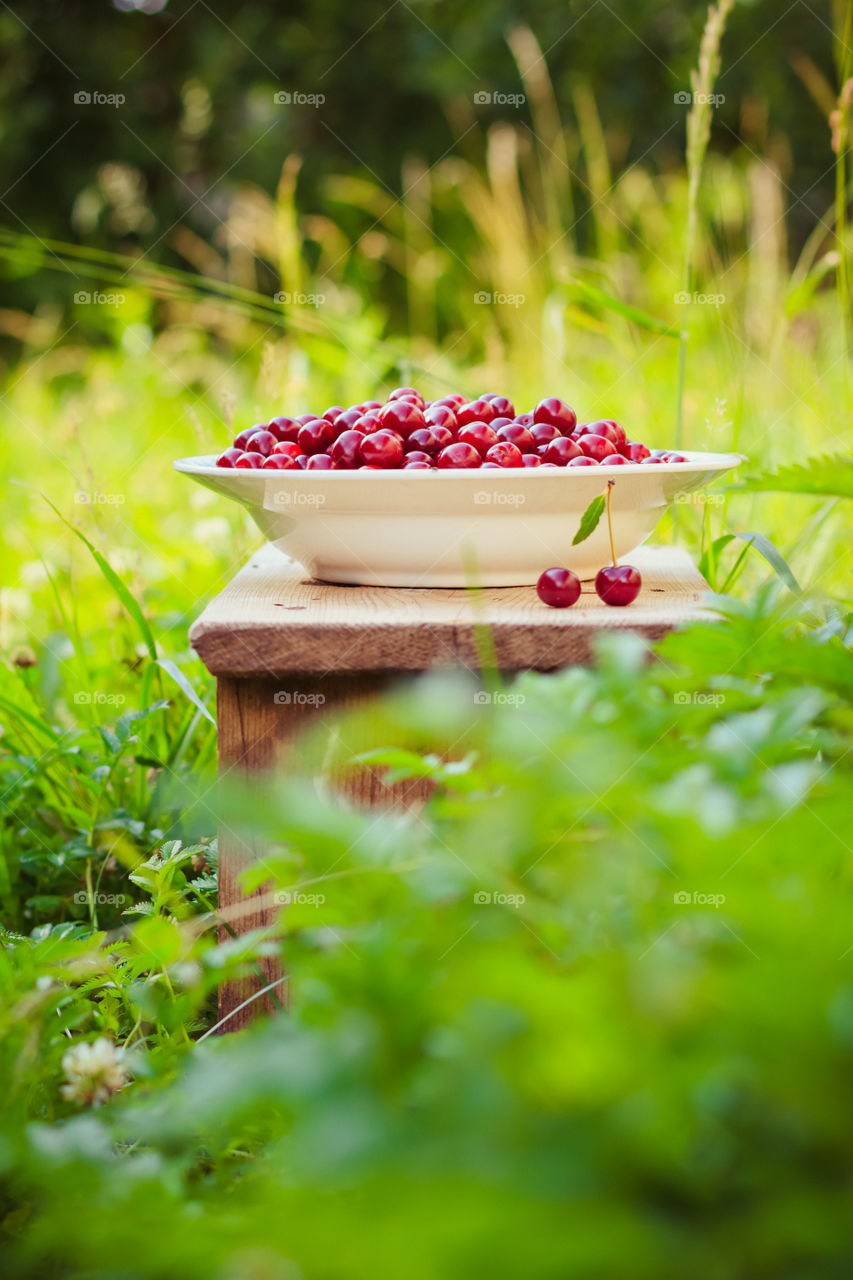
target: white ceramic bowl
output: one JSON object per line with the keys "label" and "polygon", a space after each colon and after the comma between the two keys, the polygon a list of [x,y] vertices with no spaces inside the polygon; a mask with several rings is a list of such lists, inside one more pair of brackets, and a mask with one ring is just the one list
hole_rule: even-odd
{"label": "white ceramic bowl", "polygon": [[214,454],[180,459],[173,466],[202,484],[245,505],[265,537],[315,578],[337,583],[414,587],[513,586],[535,584],[543,569],[556,565],[571,567],[581,578],[591,578],[611,559],[606,519],[602,519],[592,536],[576,547],[571,544],[583,513],[611,476],[616,480],[612,495],[613,527],[617,557],[624,559],[650,535],[668,503],[682,498],[743,461],[739,454],[690,452],[685,463],[578,468],[411,471],[273,471],[217,468]]}

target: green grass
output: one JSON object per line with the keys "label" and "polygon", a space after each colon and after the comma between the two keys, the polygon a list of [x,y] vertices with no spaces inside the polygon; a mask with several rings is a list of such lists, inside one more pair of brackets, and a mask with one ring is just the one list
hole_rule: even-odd
{"label": "green grass", "polygon": [[[0,960],[0,1232],[8,1276],[251,1278],[497,1276],[827,1280],[849,1272],[849,1079],[853,1041],[851,870],[850,456],[846,339],[838,322],[832,209],[790,266],[783,224],[758,216],[785,193],[773,164],[744,153],[706,158],[703,184],[689,197],[686,171],[615,170],[591,94],[577,91],[578,131],[555,132],[529,32],[511,38],[546,147],[503,123],[484,138],[485,168],[449,156],[426,178],[408,161],[419,202],[402,209],[363,175],[343,174],[324,191],[325,218],[298,207],[284,182],[276,203],[258,194],[249,247],[208,282],[138,264],[122,279],[123,304],[19,321],[25,342],[4,376],[5,579],[0,600],[0,897],[5,934]],[[482,709],[462,677],[435,676],[304,744],[305,777],[247,794],[215,787],[212,683],[187,646],[188,624],[259,543],[245,513],[171,471],[174,457],[220,448],[237,428],[276,413],[351,403],[406,380],[427,392],[505,390],[524,409],[547,391],[571,401],[581,417],[612,416],[653,446],[673,443],[680,408],[685,447],[741,451],[749,460],[703,502],[679,505],[654,535],[688,547],[718,595],[719,620],[668,638],[653,664],[632,636],[609,642],[594,668],[520,679],[514,701]],[[303,894],[274,928],[236,940],[215,931],[218,822],[265,839],[270,854],[245,880]],[[291,976],[292,1012],[225,1041],[212,1034],[218,985],[282,948]],[[330,776],[365,751],[376,765],[436,779],[436,797],[420,814],[375,817],[329,802]],[[54,259],[12,232],[1,237],[6,264],[22,272],[74,268],[90,286],[114,287],[130,264],[57,245]],[[326,297],[316,310],[277,309],[256,289],[272,266],[285,286]],[[690,252],[694,291],[716,302],[677,303],[688,202],[698,214]],[[600,203],[569,202],[568,167],[585,174]],[[104,1039],[105,1075],[87,1074],[78,1046]],[[585,258],[577,217],[591,219],[602,260]],[[279,226],[297,229],[272,262]],[[515,303],[477,302],[477,292],[513,295]],[[402,283],[406,315],[386,304]]]}

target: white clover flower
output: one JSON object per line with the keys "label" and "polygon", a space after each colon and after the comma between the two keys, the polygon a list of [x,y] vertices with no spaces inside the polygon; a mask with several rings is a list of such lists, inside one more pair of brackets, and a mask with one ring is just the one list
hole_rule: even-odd
{"label": "white clover flower", "polygon": [[61,1060],[68,1082],[61,1087],[62,1096],[67,1100],[83,1105],[99,1106],[128,1083],[129,1073],[125,1060],[125,1052],[104,1036],[93,1042],[79,1043],[69,1050]]}

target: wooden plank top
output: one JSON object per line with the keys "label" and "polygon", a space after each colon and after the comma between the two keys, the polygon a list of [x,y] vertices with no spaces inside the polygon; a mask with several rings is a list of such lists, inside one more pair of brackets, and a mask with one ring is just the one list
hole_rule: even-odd
{"label": "wooden plank top", "polygon": [[479,666],[475,627],[488,626],[499,668],[550,670],[591,660],[593,638],[605,630],[632,629],[654,640],[688,620],[714,616],[700,606],[701,595],[709,588],[686,553],[679,548],[645,546],[632,553],[631,561],[642,573],[643,587],[635,603],[625,608],[610,608],[601,602],[588,582],[578,602],[571,609],[555,610],[541,604],[533,587],[494,588],[478,591],[439,588],[415,589],[332,585],[308,578],[300,567],[269,545],[259,550],[206,609],[190,630],[190,642],[210,671],[217,676],[277,676],[292,672],[419,671],[442,665]]}

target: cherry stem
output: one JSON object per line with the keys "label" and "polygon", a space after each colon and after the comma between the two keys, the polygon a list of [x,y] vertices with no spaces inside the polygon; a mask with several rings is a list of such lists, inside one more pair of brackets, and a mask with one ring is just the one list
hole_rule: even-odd
{"label": "cherry stem", "polygon": [[608,525],[610,543],[613,566],[617,568],[617,560],[615,552],[615,547],[613,535],[611,511],[611,492],[615,483],[613,479],[607,480],[606,499],[606,509]]}

